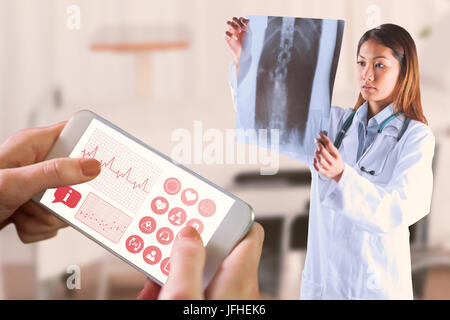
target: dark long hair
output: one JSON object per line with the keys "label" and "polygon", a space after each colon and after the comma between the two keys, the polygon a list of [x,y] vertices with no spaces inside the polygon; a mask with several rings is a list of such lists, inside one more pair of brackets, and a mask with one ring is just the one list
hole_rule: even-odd
{"label": "dark long hair", "polygon": [[[428,124],[427,120],[423,112],[421,100],[418,59],[415,43],[410,34],[403,28],[394,24],[384,24],[367,31],[361,38],[358,44],[357,53],[357,57],[363,43],[371,39],[389,48],[393,51],[394,56],[399,62],[401,67],[400,72],[396,86],[394,90],[395,94],[393,100],[395,112],[402,111],[406,117]],[[355,105],[354,110],[358,109],[365,101],[360,93],[357,101]]]}

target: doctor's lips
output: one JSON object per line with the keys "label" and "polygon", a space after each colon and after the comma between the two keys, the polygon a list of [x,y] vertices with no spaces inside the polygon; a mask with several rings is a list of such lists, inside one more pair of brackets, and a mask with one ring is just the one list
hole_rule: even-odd
{"label": "doctor's lips", "polygon": [[362,89],[368,91],[372,90],[376,90],[376,88],[372,86],[366,84],[362,86]]}

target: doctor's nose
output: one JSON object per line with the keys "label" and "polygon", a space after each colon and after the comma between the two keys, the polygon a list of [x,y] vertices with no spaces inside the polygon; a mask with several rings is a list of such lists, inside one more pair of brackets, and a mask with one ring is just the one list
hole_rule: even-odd
{"label": "doctor's nose", "polygon": [[362,76],[363,80],[368,81],[373,81],[374,79],[374,77],[373,68],[372,68],[369,66],[362,71]]}

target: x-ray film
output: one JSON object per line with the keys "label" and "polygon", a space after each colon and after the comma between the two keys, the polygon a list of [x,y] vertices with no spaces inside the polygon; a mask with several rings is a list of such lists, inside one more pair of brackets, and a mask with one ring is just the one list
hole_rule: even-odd
{"label": "x-ray film", "polygon": [[[268,140],[262,141],[259,134],[256,144],[266,147],[276,132],[279,143],[279,152],[295,159],[305,146],[305,141],[313,141],[314,137],[321,128],[318,124],[329,117],[334,82],[343,35],[344,20],[337,20],[285,17],[263,16],[248,16],[249,26],[244,38],[236,82],[237,84],[235,100],[237,112],[237,129],[256,129],[256,132],[267,130]],[[255,143],[255,141],[241,140],[240,142]]]}

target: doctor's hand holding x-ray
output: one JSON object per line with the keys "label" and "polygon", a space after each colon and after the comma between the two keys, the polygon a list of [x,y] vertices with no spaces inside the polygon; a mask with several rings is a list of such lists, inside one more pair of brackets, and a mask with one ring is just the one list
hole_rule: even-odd
{"label": "doctor's hand holding x-ray", "polygon": [[344,162],[338,150],[330,139],[326,135],[319,131],[317,138],[315,140],[317,147],[313,161],[314,161],[313,165],[317,172],[330,179],[332,179],[338,183],[343,173],[344,167]]}
{"label": "doctor's hand holding x-ray", "polygon": [[[306,148],[298,148],[294,157],[310,166],[312,179],[311,185],[308,235],[308,249],[301,280],[301,299],[413,299],[409,237],[409,227],[429,213],[433,184],[432,162],[434,154],[435,139],[424,114],[421,101],[417,52],[414,40],[404,28],[393,24],[383,24],[364,33],[357,46],[355,76],[360,91],[354,108],[330,107],[329,119],[312,119],[326,123],[323,127],[316,124],[310,127],[326,130],[327,134],[312,132],[309,136],[318,136],[314,141],[305,141]],[[251,22],[243,27],[242,18],[227,22],[226,40],[233,52],[234,62],[238,67],[242,46],[242,41],[247,29],[251,30]],[[237,77],[229,77],[236,109],[241,106],[236,105]]]}
{"label": "doctor's hand holding x-ray", "polygon": [[[319,131],[316,140],[317,148],[315,152],[314,165],[315,169],[321,174],[338,182],[344,169],[344,162],[337,149],[328,137]],[[243,17],[238,18],[234,16],[231,20],[227,21],[228,29],[225,33],[225,39],[233,54],[237,73],[238,71],[243,39],[248,28],[249,20]]]}
{"label": "doctor's hand holding x-ray", "polygon": [[239,18],[234,17],[231,21],[227,21],[229,28],[226,32],[226,40],[229,46],[232,51],[235,58],[234,60],[236,68],[236,74],[239,67],[240,56],[242,49],[242,42],[246,31],[248,26],[249,20],[244,18]]}

